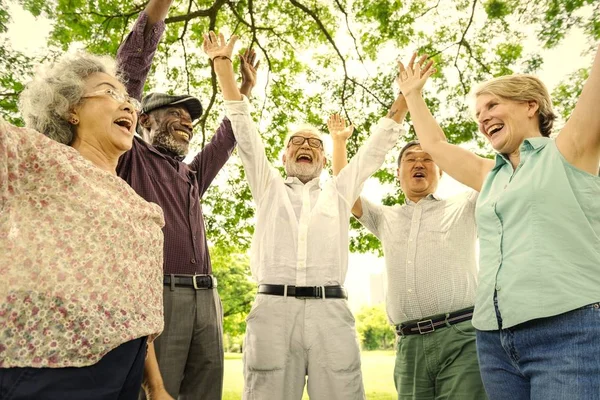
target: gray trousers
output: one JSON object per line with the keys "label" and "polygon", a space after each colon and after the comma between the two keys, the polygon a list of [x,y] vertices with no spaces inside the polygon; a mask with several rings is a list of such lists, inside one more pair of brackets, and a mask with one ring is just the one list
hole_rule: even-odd
{"label": "gray trousers", "polygon": [[216,289],[197,290],[187,287],[175,287],[165,286],[163,291],[165,324],[163,333],[154,342],[157,359],[166,390],[173,398],[181,400],[222,400],[224,358],[222,336],[223,317],[221,300]]}

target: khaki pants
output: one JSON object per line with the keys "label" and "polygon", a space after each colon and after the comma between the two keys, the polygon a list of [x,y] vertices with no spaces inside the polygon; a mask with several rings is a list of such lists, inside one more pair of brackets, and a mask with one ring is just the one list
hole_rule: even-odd
{"label": "khaki pants", "polygon": [[410,335],[398,337],[394,377],[399,400],[415,399],[420,400],[439,400],[444,399],[455,400],[485,400],[486,397],[479,370],[476,348],[475,336],[476,332],[469,320],[422,335]]}
{"label": "khaki pants", "polygon": [[243,400],[301,400],[306,381],[309,398],[313,400],[361,400],[365,398],[360,367],[360,355],[356,336],[354,319],[345,299],[299,299],[288,297],[258,294],[247,318],[247,327],[244,348],[244,370],[245,384]]}

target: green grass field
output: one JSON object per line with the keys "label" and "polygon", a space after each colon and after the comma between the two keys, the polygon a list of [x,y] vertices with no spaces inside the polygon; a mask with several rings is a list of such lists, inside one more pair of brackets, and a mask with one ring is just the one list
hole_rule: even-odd
{"label": "green grass field", "polygon": [[[396,398],[396,394],[393,381],[394,355],[394,351],[362,351],[362,370],[367,400],[392,400]],[[243,388],[243,374],[241,354],[233,353],[225,353],[225,360],[224,391],[223,400],[240,400]],[[308,399],[306,392],[303,399]]]}

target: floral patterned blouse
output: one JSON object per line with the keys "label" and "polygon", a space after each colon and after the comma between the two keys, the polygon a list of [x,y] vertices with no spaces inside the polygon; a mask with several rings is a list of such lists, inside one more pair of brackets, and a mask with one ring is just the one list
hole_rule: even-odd
{"label": "floral patterned blouse", "polygon": [[108,352],[123,343],[144,336],[156,337],[163,329],[162,279],[163,247],[163,214],[159,207],[142,199],[120,178],[96,167],[73,148],[54,141],[35,131],[12,126],[0,120],[0,367],[80,367],[95,364]]}

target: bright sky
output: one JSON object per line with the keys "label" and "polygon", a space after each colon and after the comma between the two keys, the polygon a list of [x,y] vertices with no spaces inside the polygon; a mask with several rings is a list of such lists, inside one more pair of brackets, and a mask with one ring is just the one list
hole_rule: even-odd
{"label": "bright sky", "polygon": [[[542,53],[544,60],[543,68],[536,74],[545,82],[550,91],[565,77],[579,68],[591,66],[591,57],[581,57],[586,47],[586,40],[581,31],[574,31],[560,45],[553,49]],[[11,0],[9,0],[8,9],[13,21],[8,26],[8,35],[13,48],[24,52],[29,55],[44,54],[46,40],[51,28],[49,22],[41,18],[35,18]],[[351,308],[356,311],[364,304],[371,304],[373,299],[381,297],[371,293],[369,283],[372,275],[378,275],[384,273],[384,260],[370,254],[351,254],[349,260],[349,266],[346,284],[349,291]],[[376,179],[370,179],[365,183],[364,196],[373,201],[379,202],[390,189],[383,186]],[[448,197],[465,190],[466,188],[444,174],[437,192],[441,197]],[[383,168],[394,169],[396,150],[394,154],[390,154]],[[533,50],[537,44],[531,38],[528,42],[524,43],[526,52]],[[359,75],[363,74],[364,67],[358,66],[362,71],[349,71],[351,75],[355,72]],[[384,281],[380,279],[375,279],[381,282],[382,290]],[[261,87],[260,82],[257,88]],[[31,29],[35,25],[35,30]]]}

